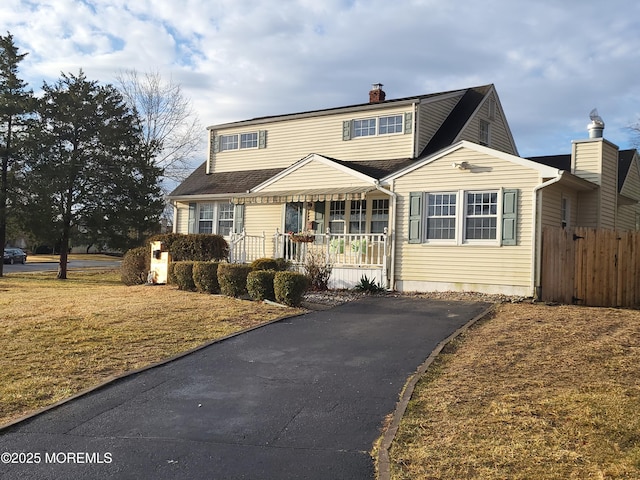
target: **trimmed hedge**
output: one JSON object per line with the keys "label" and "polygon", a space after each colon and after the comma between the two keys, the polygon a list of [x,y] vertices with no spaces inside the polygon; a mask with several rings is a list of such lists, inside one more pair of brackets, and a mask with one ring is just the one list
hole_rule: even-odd
{"label": "trimmed hedge", "polygon": [[266,270],[281,271],[285,271],[289,270],[291,264],[286,260],[282,258],[272,259],[274,258],[260,258],[255,260],[251,264],[251,268],[254,270]]}
{"label": "trimmed hedge", "polygon": [[276,272],[274,279],[274,292],[277,301],[292,306],[298,306],[302,303],[302,298],[309,285],[309,281],[308,277],[300,273],[294,272],[285,271],[281,272]]}
{"label": "trimmed hedge", "polygon": [[247,275],[247,291],[251,298],[255,300],[275,300],[274,283],[274,278],[277,271],[271,270],[254,270]]}
{"label": "trimmed hedge", "polygon": [[129,286],[134,285],[138,285],[146,283],[148,278],[148,273],[150,269],[150,249],[146,247],[139,247],[128,250],[124,256],[121,265],[121,280],[124,284]]}
{"label": "trimmed hedge", "polygon": [[166,250],[170,252],[173,261],[218,261],[226,259],[229,254],[229,246],[225,239],[221,235],[201,234],[172,234],[161,234],[150,237],[148,241],[160,241],[164,243]]}
{"label": "trimmed hedge", "polygon": [[210,293],[208,294],[220,293],[220,288],[217,277],[217,273],[219,264],[214,262],[194,262],[193,267],[193,280],[197,291],[203,293]]}
{"label": "trimmed hedge", "polygon": [[193,275],[193,270],[194,262],[187,261],[174,262],[174,269],[173,273],[179,290],[192,291],[196,291],[196,286],[194,282]]}
{"label": "trimmed hedge", "polygon": [[252,268],[248,265],[242,264],[222,263],[218,265],[217,276],[221,293],[227,296],[234,297],[239,297],[247,293],[247,277]]}

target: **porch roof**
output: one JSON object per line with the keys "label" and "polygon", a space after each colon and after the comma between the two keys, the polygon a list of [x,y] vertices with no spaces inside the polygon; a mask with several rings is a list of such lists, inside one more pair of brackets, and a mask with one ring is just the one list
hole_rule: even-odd
{"label": "porch roof", "polygon": [[234,195],[232,199],[233,203],[242,204],[248,204],[257,203],[261,204],[268,203],[304,202],[327,201],[350,200],[357,200],[364,199],[367,193],[377,189],[371,184],[366,186],[358,186],[331,188],[321,188],[280,191],[268,191],[256,192],[239,195]]}

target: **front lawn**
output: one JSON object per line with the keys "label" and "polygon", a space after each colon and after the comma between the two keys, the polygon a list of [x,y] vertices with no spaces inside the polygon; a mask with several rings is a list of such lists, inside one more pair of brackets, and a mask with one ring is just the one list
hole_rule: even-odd
{"label": "front lawn", "polygon": [[0,360],[0,425],[65,398],[123,372],[137,369],[237,331],[288,315],[299,313],[298,309],[277,307],[258,302],[180,291],[170,286],[143,286],[127,287],[121,284],[118,271],[85,273],[73,272],[67,281],[55,280],[51,274],[10,274],[0,278],[0,345],[4,346]]}
{"label": "front lawn", "polygon": [[640,312],[632,310],[522,304],[503,304],[494,317],[474,327],[439,357],[416,388],[390,452],[392,476],[395,480],[474,479],[546,480],[569,479],[640,479]]}

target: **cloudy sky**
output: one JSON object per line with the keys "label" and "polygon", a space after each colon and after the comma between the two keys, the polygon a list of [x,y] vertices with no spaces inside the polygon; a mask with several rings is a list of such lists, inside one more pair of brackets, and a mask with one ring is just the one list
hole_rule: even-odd
{"label": "cloudy sky", "polygon": [[0,32],[10,32],[21,51],[30,53],[21,66],[21,74],[36,93],[44,81],[54,82],[62,72],[76,74],[82,68],[89,79],[113,83],[118,72],[132,68],[142,72],[157,72],[181,85],[186,96],[190,98],[203,126],[255,117],[366,103],[371,83],[382,83],[389,99],[494,83],[522,156],[569,153],[571,140],[585,137],[590,112],[595,106],[606,123],[605,137],[623,148],[631,148],[636,140],[628,127],[640,119],[640,3],[636,0],[482,0],[40,0],[3,0],[0,6]]}

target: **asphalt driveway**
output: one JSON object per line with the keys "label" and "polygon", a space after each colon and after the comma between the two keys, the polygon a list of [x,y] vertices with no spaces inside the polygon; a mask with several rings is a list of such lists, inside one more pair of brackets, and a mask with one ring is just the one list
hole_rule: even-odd
{"label": "asphalt driveway", "polygon": [[331,309],[281,321],[212,345],[173,362],[130,376],[3,431],[0,435],[0,479],[250,479],[255,480],[374,479],[374,467],[369,452],[379,434],[384,417],[394,409],[404,383],[439,342],[487,308],[488,304],[437,301],[404,297],[371,297]]}

